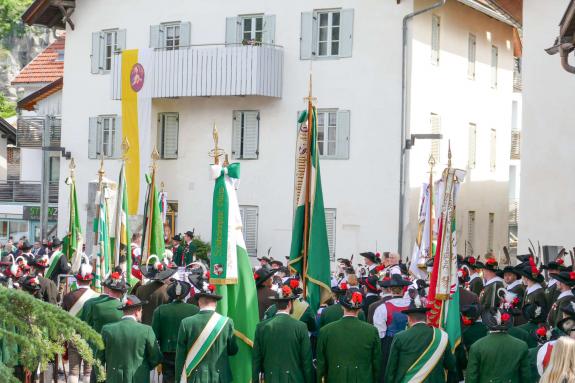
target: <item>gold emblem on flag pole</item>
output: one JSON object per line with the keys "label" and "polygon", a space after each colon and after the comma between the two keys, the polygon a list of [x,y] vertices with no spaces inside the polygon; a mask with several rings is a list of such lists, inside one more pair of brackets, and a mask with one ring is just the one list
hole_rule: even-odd
{"label": "gold emblem on flag pole", "polygon": [[223,149],[222,149],[218,146],[219,140],[219,134],[216,125],[214,121],[213,128],[213,133],[214,149],[209,150],[208,156],[214,158],[214,164],[217,165],[219,164],[219,157],[225,155],[225,161],[224,165],[227,165],[227,155]]}

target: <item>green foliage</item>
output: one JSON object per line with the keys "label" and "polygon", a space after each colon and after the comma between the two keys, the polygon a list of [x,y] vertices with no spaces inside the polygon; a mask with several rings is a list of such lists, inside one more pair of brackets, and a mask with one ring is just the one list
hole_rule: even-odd
{"label": "green foliage", "polygon": [[23,33],[25,29],[23,28],[20,20],[23,13],[33,1],[31,0],[0,0],[0,39],[9,35],[12,31],[16,31],[19,33]]}
{"label": "green foliage", "polygon": [[[4,95],[0,93],[0,117],[5,118],[7,118],[15,115],[16,114],[15,103],[13,102],[8,101]],[[2,1],[4,0],[0,0],[0,2]]]}
{"label": "green foliage", "polygon": [[211,243],[202,241],[200,237],[195,237],[192,241],[196,248],[196,256],[201,259],[204,260],[208,260],[208,254],[211,249],[210,244]]}
{"label": "green foliage", "polygon": [[101,371],[101,364],[95,360],[88,342],[98,349],[103,349],[103,342],[99,334],[93,330],[90,326],[58,307],[41,301],[22,291],[0,287],[0,325],[0,344],[2,351],[2,363],[0,363],[0,381],[10,381],[3,378],[11,373],[10,367],[19,364],[30,370],[35,370],[39,363],[43,371],[48,363],[64,353],[64,342],[74,345],[85,360]]}

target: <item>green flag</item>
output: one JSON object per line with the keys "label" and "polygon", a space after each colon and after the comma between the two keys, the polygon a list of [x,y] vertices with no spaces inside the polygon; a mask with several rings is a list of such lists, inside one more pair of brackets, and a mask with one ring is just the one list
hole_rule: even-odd
{"label": "green flag", "polygon": [[130,241],[131,237],[128,220],[128,202],[127,185],[125,175],[125,169],[123,164],[119,172],[118,190],[118,194],[116,210],[115,229],[114,253],[115,257],[115,264],[118,264],[119,255],[122,254],[126,257],[126,280],[132,287],[137,282],[136,278],[132,277],[132,258],[130,246]]}
{"label": "green flag", "polygon": [[160,211],[160,205],[158,192],[155,185],[155,171],[153,171],[151,177],[146,177],[148,183],[148,190],[144,212],[144,234],[142,240],[142,253],[140,262],[141,266],[146,264],[150,255],[156,255],[161,262],[163,260],[165,249],[162,215]]}
{"label": "green flag", "polygon": [[100,201],[98,211],[97,224],[98,256],[96,262],[96,270],[93,285],[99,290],[101,290],[101,284],[111,272],[111,246],[109,232],[109,218],[106,197],[108,192],[105,185],[100,193]]}
{"label": "green flag", "polygon": [[81,257],[83,245],[83,240],[79,214],[78,211],[78,205],[76,192],[75,181],[73,177],[68,177],[65,182],[70,186],[69,205],[69,220],[68,231],[63,240],[63,252],[71,263],[72,267],[72,272],[74,273],[78,272],[81,264]]}
{"label": "green flag", "polygon": [[[321,181],[319,158],[317,143],[317,121],[316,108],[309,106],[312,111],[311,122],[312,130],[310,136],[308,132],[308,111],[304,111],[299,118],[298,143],[297,147],[295,200],[297,204],[295,208],[289,266],[303,277],[306,288],[306,299],[315,313],[322,302],[326,301],[331,296],[330,281],[330,259]],[[306,188],[308,162],[310,160],[309,192]],[[304,248],[307,240],[307,256],[304,260]],[[306,212],[306,200],[308,200],[309,208]],[[308,157],[307,147],[312,147]],[[307,145],[309,136],[311,145]]]}
{"label": "green flag", "polygon": [[211,173],[215,183],[213,197],[212,238],[210,264],[211,269],[210,282],[216,285],[218,294],[223,297],[218,303],[217,310],[220,314],[231,318],[234,322],[235,335],[238,339],[239,352],[230,359],[230,365],[235,382],[251,382],[252,372],[252,349],[256,326],[259,320],[257,293],[252,271],[242,232],[242,221],[235,189],[239,180],[239,164],[232,164],[227,167],[216,165],[211,165]]}

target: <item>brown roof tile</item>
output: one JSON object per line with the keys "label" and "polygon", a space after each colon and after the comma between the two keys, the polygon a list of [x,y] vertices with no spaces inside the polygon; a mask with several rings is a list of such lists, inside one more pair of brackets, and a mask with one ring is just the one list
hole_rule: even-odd
{"label": "brown roof tile", "polygon": [[63,35],[56,40],[24,67],[12,82],[12,84],[33,83],[49,83],[63,77],[64,67],[64,61],[57,61],[59,51],[63,51],[65,46],[65,36]]}

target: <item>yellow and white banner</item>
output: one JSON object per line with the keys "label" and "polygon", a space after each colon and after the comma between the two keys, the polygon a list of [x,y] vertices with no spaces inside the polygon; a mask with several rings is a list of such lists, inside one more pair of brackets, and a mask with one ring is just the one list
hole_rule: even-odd
{"label": "yellow and white banner", "polygon": [[121,78],[122,84],[121,88],[122,110],[122,136],[128,140],[129,146],[126,162],[126,180],[128,184],[128,197],[129,215],[136,215],[139,211],[143,211],[146,183],[144,181],[145,175],[149,168],[151,151],[151,107],[153,79],[153,49],[134,49],[122,51],[121,68]]}

